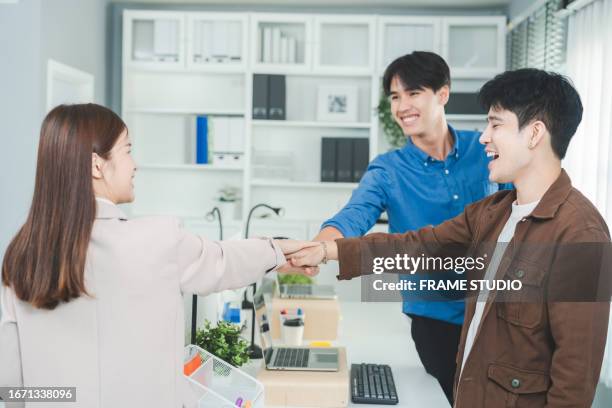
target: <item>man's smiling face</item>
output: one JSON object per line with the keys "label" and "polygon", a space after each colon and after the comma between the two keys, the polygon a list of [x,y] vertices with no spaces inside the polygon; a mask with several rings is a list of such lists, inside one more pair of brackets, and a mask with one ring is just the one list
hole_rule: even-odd
{"label": "man's smiling face", "polygon": [[488,114],[488,124],[480,138],[480,143],[484,144],[487,155],[491,160],[488,165],[490,173],[489,176],[490,181],[498,183],[511,183],[528,167],[532,159],[533,154],[529,147],[532,126],[529,124],[519,130],[518,121],[517,117],[513,112],[497,107],[491,107]]}
{"label": "man's smiling face", "polygon": [[390,100],[391,112],[396,122],[402,128],[404,135],[417,135],[425,133],[435,126],[437,117],[444,114],[444,106],[448,98],[449,86],[445,86],[436,92],[429,88],[411,89],[407,89],[396,75],[392,80],[390,86]]}

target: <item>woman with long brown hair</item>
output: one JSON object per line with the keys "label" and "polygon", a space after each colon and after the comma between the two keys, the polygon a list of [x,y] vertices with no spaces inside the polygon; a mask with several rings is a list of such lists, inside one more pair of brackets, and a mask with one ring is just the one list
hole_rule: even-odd
{"label": "woman with long brown hair", "polygon": [[131,143],[125,123],[111,110],[94,104],[56,106],[44,119],[40,134],[34,195],[27,219],[7,248],[2,265],[2,319],[0,323],[0,386],[49,386],[76,387],[76,403],[66,403],[71,407],[179,407],[183,405],[182,354],[184,338],[183,293],[207,294],[214,291],[245,286],[285,263],[285,255],[310,244],[297,241],[252,239],[237,241],[213,242],[185,231],[176,219],[169,217],[127,218],[117,204],[134,201],[133,183],[136,167],[131,155]]}

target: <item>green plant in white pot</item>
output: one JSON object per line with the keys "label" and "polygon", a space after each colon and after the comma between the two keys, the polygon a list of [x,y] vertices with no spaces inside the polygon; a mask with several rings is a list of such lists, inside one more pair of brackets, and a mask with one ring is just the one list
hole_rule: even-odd
{"label": "green plant in white pot", "polygon": [[226,186],[218,190],[217,204],[223,216],[229,219],[240,219],[240,192],[239,188],[231,186]]}
{"label": "green plant in white pot", "polygon": [[240,336],[240,328],[238,325],[221,320],[213,327],[210,321],[206,320],[203,329],[196,330],[196,345],[232,365],[236,367],[240,367],[249,361],[248,348],[248,342]]}
{"label": "green plant in white pot", "polygon": [[304,285],[310,285],[314,284],[314,280],[310,277],[304,275],[298,274],[279,274],[279,283],[282,285],[289,285],[293,284]]}

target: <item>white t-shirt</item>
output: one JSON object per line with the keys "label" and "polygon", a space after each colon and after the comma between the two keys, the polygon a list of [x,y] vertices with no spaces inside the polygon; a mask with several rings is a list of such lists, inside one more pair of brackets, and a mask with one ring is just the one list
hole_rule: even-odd
{"label": "white t-shirt", "polygon": [[[498,238],[495,250],[483,280],[494,280],[503,255],[508,244],[514,236],[517,223],[530,214],[535,208],[540,200],[527,204],[519,205],[513,202],[511,214],[500,234]],[[474,316],[469,324],[466,340],[462,363],[460,369],[462,370],[473,346],[475,339],[482,317],[489,292],[485,289],[478,294]]]}

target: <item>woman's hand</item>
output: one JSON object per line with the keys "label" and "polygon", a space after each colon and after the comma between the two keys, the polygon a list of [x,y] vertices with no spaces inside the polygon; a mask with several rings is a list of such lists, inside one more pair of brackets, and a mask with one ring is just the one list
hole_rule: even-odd
{"label": "woman's hand", "polygon": [[[280,248],[285,255],[288,260],[292,254],[306,248],[321,245],[317,242],[283,239],[274,241]],[[291,274],[302,274],[308,276],[316,276],[319,272],[319,266],[308,266],[302,267],[294,266],[289,262],[277,268],[277,272]]]}
{"label": "woman's hand", "polygon": [[284,239],[278,239],[273,242],[278,245],[284,254],[287,256],[306,248],[321,245],[317,242],[305,241],[300,240]]}

